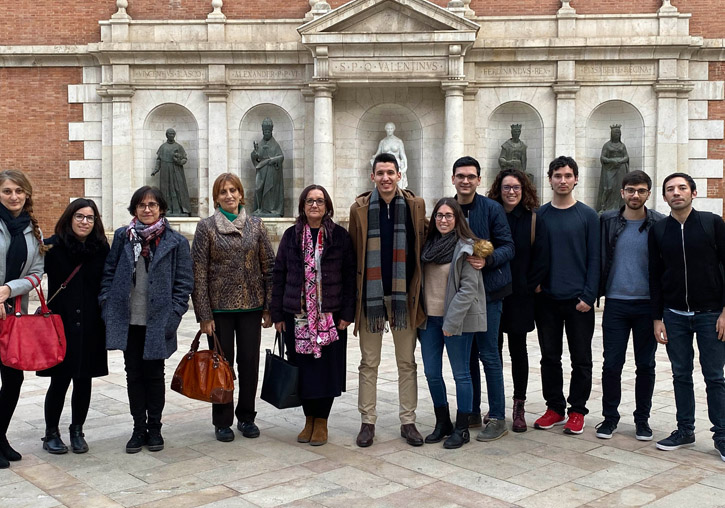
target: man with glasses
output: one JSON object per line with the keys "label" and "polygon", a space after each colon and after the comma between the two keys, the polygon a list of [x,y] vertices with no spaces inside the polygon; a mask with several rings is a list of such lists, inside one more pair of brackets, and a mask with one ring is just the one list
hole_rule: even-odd
{"label": "man with glasses", "polygon": [[624,175],[620,192],[625,204],[618,210],[605,211],[600,217],[601,239],[601,274],[598,295],[606,297],[602,324],[603,338],[602,407],[603,421],[597,425],[596,437],[608,440],[616,430],[620,416],[618,409],[621,398],[621,375],[625,359],[630,332],[632,333],[636,368],[634,421],[636,426],[635,438],[642,441],[652,440],[652,431],[648,424],[655,382],[655,357],[656,347],[650,310],[648,239],[648,231],[663,215],[645,206],[651,190],[652,181],[644,171],[636,170]]}
{"label": "man with glasses", "polygon": [[512,281],[510,262],[514,256],[514,245],[510,229],[503,207],[497,202],[475,192],[481,181],[480,174],[481,169],[478,161],[469,155],[458,159],[453,165],[452,182],[457,191],[456,198],[464,213],[474,234],[479,238],[488,240],[494,245],[494,252],[485,259],[474,256],[467,258],[473,267],[482,271],[486,295],[487,331],[475,333],[472,347],[470,364],[473,389],[473,400],[472,413],[469,418],[469,427],[481,427],[481,381],[479,365],[479,357],[483,366],[486,379],[489,410],[485,428],[476,436],[479,441],[493,441],[507,434],[505,422],[505,399],[502,362],[498,352],[498,331],[503,308],[503,298],[512,293]]}
{"label": "man with glasses", "polygon": [[381,357],[382,337],[387,321],[392,332],[398,373],[399,410],[401,436],[412,446],[421,446],[425,442],[415,425],[417,402],[417,368],[414,355],[417,337],[417,328],[425,319],[420,300],[421,276],[420,255],[426,232],[425,202],[410,191],[398,188],[401,175],[397,159],[391,153],[381,153],[374,157],[371,178],[376,188],[357,197],[351,207],[349,231],[357,256],[357,295],[354,334],[360,333],[359,340],[361,354],[358,402],[362,423],[356,442],[359,447],[369,447],[373,442],[376,421],[377,375]]}

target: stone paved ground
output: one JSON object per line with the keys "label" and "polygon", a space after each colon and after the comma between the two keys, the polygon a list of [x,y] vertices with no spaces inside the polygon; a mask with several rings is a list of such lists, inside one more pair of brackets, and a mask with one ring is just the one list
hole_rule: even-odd
{"label": "stone paved ground", "polygon": [[[110,354],[111,375],[95,380],[92,404],[85,430],[91,451],[84,455],[52,456],[42,450],[40,440],[44,427],[42,406],[48,380],[27,374],[19,405],[9,431],[9,440],[25,457],[0,473],[0,507],[82,507],[138,506],[153,507],[340,506],[393,506],[440,507],[444,506],[601,507],[619,506],[698,507],[725,506],[725,465],[713,447],[706,410],[704,384],[696,367],[697,442],[694,448],[670,452],[657,451],[653,442],[636,442],[631,417],[625,416],[612,440],[596,439],[593,428],[601,419],[601,334],[598,329],[594,339],[595,379],[584,435],[576,437],[564,435],[560,428],[509,435],[493,443],[472,442],[458,450],[444,450],[440,444],[411,448],[398,435],[396,371],[391,340],[386,340],[380,372],[377,434],[374,446],[362,450],[354,444],[360,421],[356,405],[358,352],[356,338],[350,339],[348,354],[348,392],[336,400],[330,420],[329,444],[317,448],[295,442],[304,419],[300,409],[279,411],[259,400],[258,421],[262,434],[257,440],[238,437],[231,443],[216,442],[210,420],[210,407],[168,391],[164,422],[165,451],[127,455],[122,451],[131,431],[121,353]],[[651,422],[656,439],[663,438],[675,427],[675,411],[669,366],[664,348],[660,348]],[[531,378],[527,408],[529,424],[545,409],[540,390],[538,347],[533,333],[529,335]],[[424,435],[433,426],[432,406],[422,370],[419,366],[419,428]],[[167,363],[167,380],[197,330],[190,312],[184,319],[180,332],[180,350]],[[634,370],[630,351],[624,376],[622,415],[632,415]],[[269,347],[274,335],[268,329],[263,335],[263,349]],[[506,362],[507,394],[511,394],[510,365]],[[67,409],[61,422],[64,434],[70,419]],[[454,387],[447,368],[450,392]]]}

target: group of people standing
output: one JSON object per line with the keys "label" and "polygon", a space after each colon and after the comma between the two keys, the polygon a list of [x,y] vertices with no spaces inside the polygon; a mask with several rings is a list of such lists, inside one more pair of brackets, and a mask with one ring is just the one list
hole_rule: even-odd
{"label": "group of people standing", "polygon": [[[217,441],[234,441],[233,422],[245,438],[258,437],[255,406],[262,327],[275,327],[285,344],[289,361],[299,367],[299,389],[306,422],[296,441],[318,446],[328,442],[327,422],[335,398],[345,391],[347,328],[353,323],[360,347],[358,407],[363,421],[355,443],[364,448],[375,439],[377,383],[384,331],[391,330],[398,372],[400,434],[411,446],[442,442],[445,448],[455,449],[470,441],[470,428],[482,427],[475,439],[487,442],[507,435],[502,349],[506,334],[513,378],[512,431],[526,432],[525,404],[529,371],[526,335],[536,327],[541,351],[541,380],[547,411],[533,423],[540,430],[562,425],[566,434],[582,434],[592,383],[593,306],[604,295],[603,421],[597,426],[596,437],[610,438],[618,427],[622,372],[629,335],[633,335],[636,369],[634,420],[637,440],[653,439],[648,421],[654,387],[656,342],[666,344],[673,370],[678,428],[656,446],[667,451],[694,443],[693,336],[697,338],[715,447],[725,461],[725,282],[725,224],[718,216],[692,209],[697,186],[690,176],[678,172],[664,179],[663,197],[672,210],[669,218],[645,207],[653,183],[645,173],[633,170],[623,178],[621,194],[626,206],[601,216],[572,196],[579,177],[576,161],[564,155],[552,161],[547,174],[554,198],[542,207],[528,175],[515,168],[501,170],[485,197],[478,193],[481,168],[476,158],[462,157],[453,164],[452,178],[457,195],[438,200],[428,220],[423,199],[398,186],[401,173],[396,156],[380,152],[372,162],[373,190],[359,196],[351,206],[349,231],[333,222],[334,207],[326,188],[311,184],[300,193],[296,223],[285,232],[275,255],[262,220],[246,214],[242,181],[232,173],[221,174],[213,184],[214,215],[200,221],[192,245],[166,221],[167,202],[158,188],[143,186],[130,199],[131,223],[116,230],[110,248],[95,202],[84,198],[72,201],[58,220],[54,235],[44,240],[33,214],[32,186],[22,171],[0,171],[0,318],[4,319],[11,299],[21,295],[25,312],[32,285],[25,275],[48,273],[48,292],[65,291],[49,307],[63,319],[68,345],[64,362],[39,374],[52,378],[46,397],[44,449],[56,455],[69,452],[58,428],[67,390],[73,382],[70,447],[75,454],[89,451],[82,430],[91,401],[91,378],[108,374],[106,349],[123,350],[133,430],[125,452],[163,450],[162,417],[165,401],[164,363],[177,349],[176,331],[192,297],[196,318],[212,346],[215,333],[227,360],[238,367],[238,404],[213,404],[211,415]],[[6,432],[19,397],[24,372],[0,364],[0,469],[22,456],[9,445]],[[415,426],[418,394],[415,348],[419,341],[436,420],[434,430],[424,438]],[[452,420],[442,370],[444,348],[455,380],[457,408]],[[562,362],[564,330],[573,369],[568,397],[564,396]],[[480,364],[485,374],[488,411],[482,416]]]}

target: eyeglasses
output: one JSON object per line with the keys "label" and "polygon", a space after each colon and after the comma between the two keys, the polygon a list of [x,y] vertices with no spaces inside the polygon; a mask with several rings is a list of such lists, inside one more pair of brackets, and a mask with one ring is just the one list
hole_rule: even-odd
{"label": "eyeglasses", "polygon": [[316,206],[321,207],[325,205],[325,200],[321,198],[319,199],[311,199],[311,198],[305,200],[305,204],[308,206],[318,205]]}
{"label": "eyeglasses", "polygon": [[469,175],[461,174],[455,174],[454,178],[459,181],[463,181],[468,180],[466,181],[472,182],[476,181],[479,177],[478,175],[474,174],[467,174]]}
{"label": "eyeglasses", "polygon": [[441,221],[445,220],[447,222],[453,221],[455,217],[454,214],[449,213],[445,214],[440,213],[436,213],[434,217],[436,221]]}
{"label": "eyeglasses", "polygon": [[80,213],[77,213],[73,215],[74,220],[79,223],[82,223],[84,220],[90,224],[93,224],[95,220],[95,216],[93,215],[84,215]]}
{"label": "eyeglasses", "polygon": [[516,193],[522,192],[521,191],[523,186],[519,185],[503,185],[501,190],[505,193],[508,193],[512,191]]}
{"label": "eyeglasses", "polygon": [[628,187],[624,189],[625,194],[632,196],[636,193],[637,194],[641,197],[643,197],[647,195],[650,191],[647,189],[641,188],[637,189],[629,187]]}
{"label": "eyeglasses", "polygon": [[156,202],[152,202],[148,203],[140,203],[136,206],[137,211],[141,212],[148,208],[148,210],[153,211],[155,211],[159,209],[159,204]]}

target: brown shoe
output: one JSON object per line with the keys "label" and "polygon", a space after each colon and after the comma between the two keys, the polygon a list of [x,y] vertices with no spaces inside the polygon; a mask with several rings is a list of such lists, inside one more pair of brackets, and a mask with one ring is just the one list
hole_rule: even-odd
{"label": "brown shoe", "polygon": [[411,423],[412,424],[405,424],[401,425],[401,437],[405,438],[407,443],[412,446],[421,446],[424,444],[424,440],[422,436],[416,428],[415,424]]}
{"label": "brown shoe", "polygon": [[375,433],[375,425],[367,423],[362,423],[360,431],[357,437],[356,442],[357,446],[362,447],[368,447],[373,444],[373,440]]}
{"label": "brown shoe", "polygon": [[527,431],[527,424],[525,418],[525,400],[515,399],[514,398],[514,402],[512,416],[513,421],[512,428],[513,432],[517,432],[518,433]]}
{"label": "brown shoe", "polygon": [[302,430],[297,437],[297,442],[302,443],[309,443],[311,439],[313,432],[313,427],[315,418],[311,416],[307,416],[305,426]]}
{"label": "brown shoe", "polygon": [[327,419],[315,418],[314,421],[314,429],[311,438],[309,442],[311,446],[319,446],[323,445],[327,442],[328,438]]}

